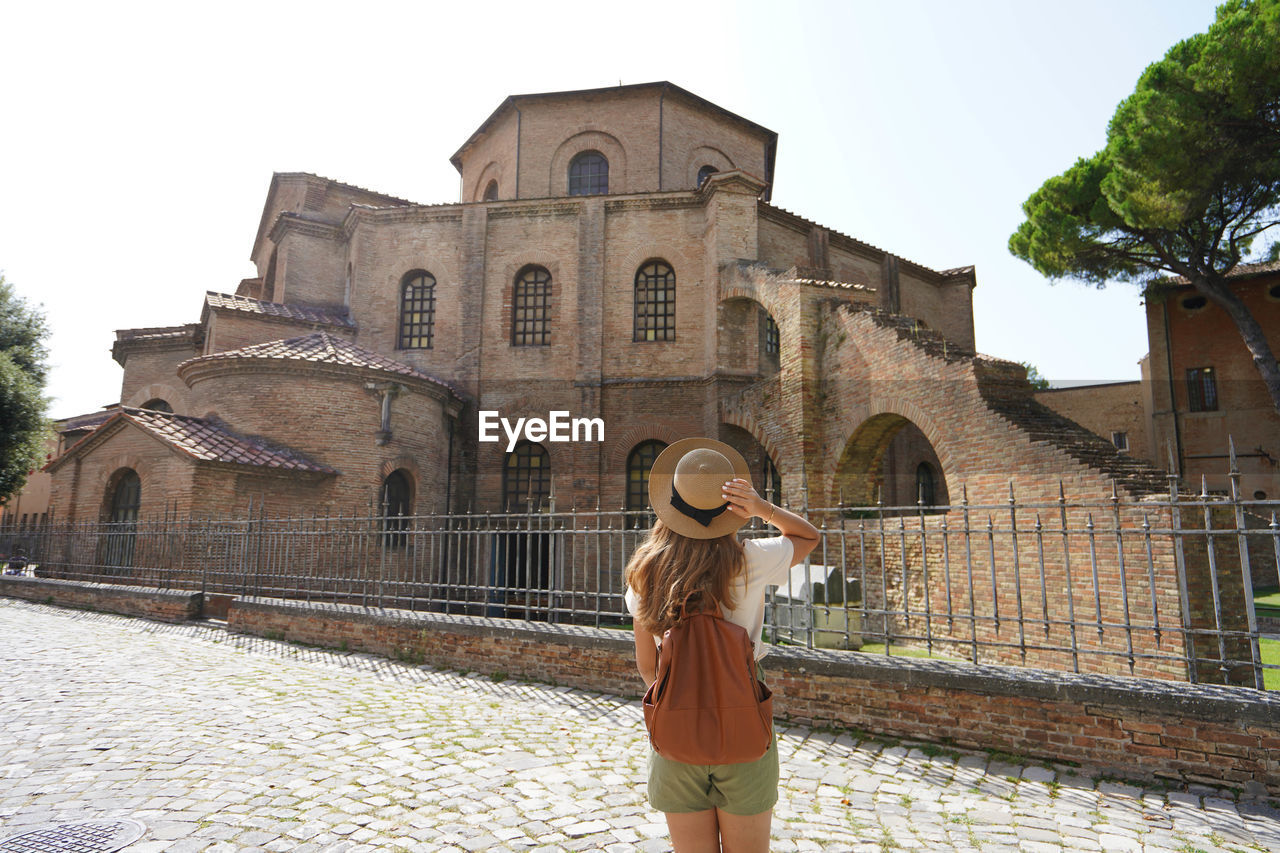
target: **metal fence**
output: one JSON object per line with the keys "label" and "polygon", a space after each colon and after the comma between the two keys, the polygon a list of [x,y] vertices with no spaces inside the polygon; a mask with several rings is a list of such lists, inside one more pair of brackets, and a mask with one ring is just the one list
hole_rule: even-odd
{"label": "metal fence", "polygon": [[[1237,496],[1179,495],[1175,486],[1166,498],[1069,501],[1060,487],[1057,500],[1009,500],[979,505],[966,499],[948,507],[840,507],[806,510],[822,534],[818,547],[769,598],[766,639],[779,643],[1050,667],[1068,671],[1118,673],[1262,687],[1280,667],[1263,659],[1272,641],[1255,613],[1253,590],[1280,585],[1280,501],[1243,501]],[[21,545],[33,563],[26,571],[43,577],[367,606],[616,627],[626,626],[623,569],[651,522],[648,513],[570,511],[406,517],[373,514],[328,517],[193,519],[170,514],[123,524],[49,522],[25,527],[0,527],[0,556]],[[745,536],[772,535],[772,531],[748,526]]]}

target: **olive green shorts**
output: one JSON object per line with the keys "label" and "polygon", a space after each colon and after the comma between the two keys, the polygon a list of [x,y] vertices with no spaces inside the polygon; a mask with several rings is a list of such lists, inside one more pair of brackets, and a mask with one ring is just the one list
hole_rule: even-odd
{"label": "olive green shorts", "polygon": [[[690,813],[716,808],[731,814],[745,816],[758,814],[771,810],[778,800],[779,764],[776,735],[774,735],[765,754],[754,762],[720,765],[692,765],[664,758],[650,747],[648,767],[648,801],[653,808],[664,813]],[[764,681],[763,667],[757,661],[757,677]]]}
{"label": "olive green shorts", "polygon": [[716,808],[734,815],[754,815],[771,810],[778,799],[779,761],[775,736],[765,754],[755,762],[721,765],[690,765],[664,758],[650,748],[648,768],[648,801],[653,808],[664,813],[690,813]]}

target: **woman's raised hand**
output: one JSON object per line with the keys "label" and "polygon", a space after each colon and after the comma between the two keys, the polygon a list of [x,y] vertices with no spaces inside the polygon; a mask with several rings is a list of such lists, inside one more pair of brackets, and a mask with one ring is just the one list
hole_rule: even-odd
{"label": "woman's raised hand", "polygon": [[761,497],[746,479],[736,478],[725,483],[722,490],[723,497],[729,504],[728,510],[743,518],[762,517],[771,512],[772,505]]}

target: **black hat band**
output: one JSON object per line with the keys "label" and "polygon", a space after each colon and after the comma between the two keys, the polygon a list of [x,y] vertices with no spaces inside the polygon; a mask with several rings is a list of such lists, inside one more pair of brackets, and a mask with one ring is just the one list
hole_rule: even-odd
{"label": "black hat band", "polygon": [[727,501],[722,505],[713,509],[700,509],[689,504],[678,494],[673,481],[671,504],[674,509],[697,522],[704,527],[708,527],[713,520],[725,512],[730,505]]}

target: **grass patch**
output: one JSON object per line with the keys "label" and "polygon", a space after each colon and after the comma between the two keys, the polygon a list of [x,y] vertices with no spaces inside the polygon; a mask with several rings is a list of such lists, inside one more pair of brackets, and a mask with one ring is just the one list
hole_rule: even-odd
{"label": "grass patch", "polygon": [[[1262,663],[1280,667],[1280,640],[1260,639],[1260,650]],[[1280,691],[1280,669],[1263,669],[1264,686],[1266,690]]]}
{"label": "grass patch", "polygon": [[1255,607],[1259,609],[1266,607],[1277,612],[1273,615],[1280,615],[1280,587],[1261,587],[1253,590]]}
{"label": "grass patch", "polygon": [[[964,662],[964,659],[936,653],[931,653],[928,649],[905,646],[894,644],[889,647],[889,656],[896,656],[918,658],[929,658],[933,659]],[[863,653],[886,655],[886,645],[882,643],[864,643],[859,651]]]}

